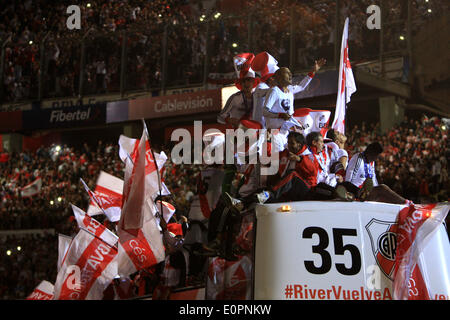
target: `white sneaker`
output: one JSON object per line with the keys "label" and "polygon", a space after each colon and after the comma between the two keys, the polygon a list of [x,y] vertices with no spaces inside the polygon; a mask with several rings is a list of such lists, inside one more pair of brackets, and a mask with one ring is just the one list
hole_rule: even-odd
{"label": "white sneaker", "polygon": [[263,191],[257,194],[258,201],[260,204],[264,204],[270,197],[270,193],[267,191]]}

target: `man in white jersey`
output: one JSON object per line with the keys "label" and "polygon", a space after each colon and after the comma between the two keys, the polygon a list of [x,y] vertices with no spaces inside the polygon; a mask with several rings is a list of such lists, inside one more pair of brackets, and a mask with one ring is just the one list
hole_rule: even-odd
{"label": "man in white jersey", "polygon": [[229,97],[224,107],[218,115],[217,120],[219,123],[226,124],[230,125],[233,129],[237,129],[241,120],[244,119],[251,119],[253,112],[253,90],[258,83],[254,71],[250,69],[240,78],[237,86],[241,90],[234,94]]}
{"label": "man in white jersey", "polygon": [[379,155],[383,152],[383,148],[380,143],[374,142],[366,147],[365,151],[360,153],[356,153],[350,160],[346,171],[345,184],[346,189],[354,194],[358,198],[363,201],[375,201],[399,204],[404,204],[408,201],[396,193],[387,186],[383,184],[379,185],[376,177],[375,166],[375,161]]}
{"label": "man in white jersey", "polygon": [[345,135],[334,129],[329,129],[326,134],[324,138],[324,142],[328,149],[328,153],[330,157],[330,172],[345,178],[345,171],[347,167],[348,163],[348,153],[345,149],[345,143],[347,139]]}
{"label": "man in white jersey", "polygon": [[292,74],[290,70],[284,67],[277,70],[274,75],[277,85],[269,89],[265,98],[263,110],[263,115],[265,119],[267,129],[280,129],[280,135],[275,136],[274,146],[278,152],[284,150],[287,140],[288,131],[294,126],[300,126],[300,123],[296,119],[291,116],[294,114],[294,94],[295,94],[305,89],[317,71],[326,63],[326,59],[321,59],[315,62],[314,70],[297,85],[292,85]]}

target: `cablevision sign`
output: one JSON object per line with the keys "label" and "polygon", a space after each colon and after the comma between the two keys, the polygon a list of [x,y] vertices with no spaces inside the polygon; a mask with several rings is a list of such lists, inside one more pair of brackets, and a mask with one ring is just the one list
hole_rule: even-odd
{"label": "cablevision sign", "polygon": [[107,123],[143,119],[166,118],[171,117],[210,112],[219,112],[221,109],[221,90],[220,89],[210,90],[171,95],[158,97],[150,97],[135,99],[127,101],[109,102],[107,105]]}

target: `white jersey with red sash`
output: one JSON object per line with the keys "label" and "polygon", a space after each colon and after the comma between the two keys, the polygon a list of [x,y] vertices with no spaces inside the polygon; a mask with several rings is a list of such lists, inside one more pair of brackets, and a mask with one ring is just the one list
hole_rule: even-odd
{"label": "white jersey with red sash", "polygon": [[338,161],[342,157],[348,157],[348,154],[346,150],[342,149],[334,142],[330,141],[331,142],[325,142],[325,144],[327,147],[328,151],[327,151],[330,158],[331,164]]}
{"label": "white jersey with red sash", "polygon": [[327,145],[325,143],[323,150],[319,153],[313,152],[309,155],[310,159],[316,163],[317,173],[317,183],[324,183],[334,187],[337,183],[335,174],[331,174],[330,171],[331,159]]}

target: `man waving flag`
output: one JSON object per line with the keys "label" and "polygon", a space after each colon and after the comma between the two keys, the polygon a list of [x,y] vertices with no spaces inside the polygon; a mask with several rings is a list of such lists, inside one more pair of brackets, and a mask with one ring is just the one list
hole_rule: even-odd
{"label": "man waving flag", "polygon": [[341,45],[341,51],[339,67],[339,77],[337,97],[335,114],[333,123],[332,124],[332,128],[344,134],[345,134],[345,121],[346,105],[350,100],[351,95],[357,90],[349,58],[348,49],[348,32],[349,18],[347,17],[345,21]]}

